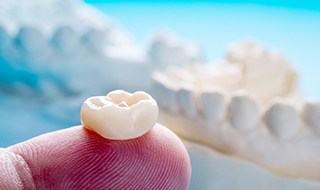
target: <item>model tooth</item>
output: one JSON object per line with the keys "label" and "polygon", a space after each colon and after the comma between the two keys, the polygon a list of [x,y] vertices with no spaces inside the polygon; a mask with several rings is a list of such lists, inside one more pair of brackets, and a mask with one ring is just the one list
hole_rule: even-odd
{"label": "model tooth", "polygon": [[167,102],[164,96],[165,88],[165,86],[160,82],[156,80],[153,80],[152,89],[153,95],[155,98],[157,102],[159,107],[162,109],[166,107]]}
{"label": "model tooth", "polygon": [[306,102],[303,108],[303,114],[305,121],[308,125],[312,127],[318,132],[320,132],[320,102]]}
{"label": "model tooth", "polygon": [[259,112],[259,108],[256,102],[247,95],[243,94],[238,94],[233,97],[230,104],[230,112],[231,122],[233,127],[239,129],[251,129],[257,126],[259,122],[260,117]]}
{"label": "model tooth", "polygon": [[172,35],[167,33],[160,33],[156,35],[155,35],[152,42],[148,52],[148,55],[151,62],[153,62],[156,67],[160,68],[164,68],[164,66],[181,65],[188,65],[197,63],[202,60],[201,58],[201,54],[200,50],[196,47],[192,45],[189,45],[185,44]]}
{"label": "model tooth", "polygon": [[17,42],[19,46],[23,48],[23,50],[29,52],[33,52],[39,50],[44,46],[45,42],[44,36],[40,30],[34,27],[22,27],[19,32],[17,38]]}
{"label": "model tooth", "polygon": [[171,87],[165,86],[164,87],[164,97],[165,99],[163,100],[167,101],[166,108],[172,113],[178,113],[179,111],[177,92],[176,90],[169,88]]}
{"label": "model tooth", "polygon": [[95,52],[101,52],[107,44],[107,40],[106,31],[101,29],[91,29],[84,35],[83,40],[85,45],[91,50]]}
{"label": "model tooth", "polygon": [[52,42],[53,46],[59,51],[64,52],[62,53],[67,53],[74,49],[77,45],[77,40],[78,40],[74,31],[70,26],[63,26],[56,30],[56,31],[54,35],[53,34]]}
{"label": "model tooth", "polygon": [[283,102],[278,101],[278,102],[273,103],[270,108],[266,111],[265,116],[265,121],[270,130],[273,134],[279,138],[287,138],[292,136],[298,131],[300,124],[299,114],[298,113],[294,107],[290,105]]}
{"label": "model tooth", "polygon": [[193,117],[196,116],[196,111],[197,113],[195,102],[195,100],[193,96],[193,92],[189,90],[185,89],[181,89],[177,92],[178,96],[178,104],[181,112],[187,116],[189,117]]}
{"label": "model tooth", "polygon": [[174,83],[173,81],[169,81],[167,77],[164,75],[158,72],[154,72],[152,76],[154,83],[153,82],[154,86],[153,92],[154,91],[158,99],[160,105],[162,109],[164,109],[172,113],[177,113],[179,112],[179,108],[178,101],[177,92],[175,88],[172,84]]}
{"label": "model tooth", "polygon": [[214,92],[205,92],[200,95],[200,99],[203,111],[204,117],[208,120],[221,121],[225,115],[226,109],[226,97],[224,93],[222,92],[216,91]]}
{"label": "model tooth", "polygon": [[158,109],[156,101],[148,94],[141,91],[131,94],[121,90],[117,90],[109,93],[107,96],[100,96],[88,98],[83,104],[81,112],[81,119],[84,126],[89,129],[95,131],[102,136],[109,139],[120,140],[132,139],[141,136],[149,131],[153,127],[157,120],[158,116]]}
{"label": "model tooth", "polygon": [[162,84],[156,80],[152,80],[151,90],[152,92],[153,97],[155,98],[158,104],[159,108],[163,108],[164,103],[163,92],[163,88],[164,88]]}

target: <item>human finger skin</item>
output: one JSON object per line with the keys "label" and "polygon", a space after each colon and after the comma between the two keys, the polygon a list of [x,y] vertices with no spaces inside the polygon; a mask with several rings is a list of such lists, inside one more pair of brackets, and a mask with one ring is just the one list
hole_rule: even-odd
{"label": "human finger skin", "polygon": [[[185,147],[176,135],[162,125],[156,124],[149,132],[139,138],[128,140],[109,140],[102,137],[96,133],[80,126],[45,134],[2,150],[7,152],[5,158],[0,158],[0,164],[6,165],[7,167],[1,167],[0,172],[0,185],[12,189],[160,189],[164,189],[183,190],[187,188],[190,181],[191,173],[190,161]],[[1,160],[10,160],[11,164],[9,168],[8,163]],[[10,159],[7,154],[11,155]]]}

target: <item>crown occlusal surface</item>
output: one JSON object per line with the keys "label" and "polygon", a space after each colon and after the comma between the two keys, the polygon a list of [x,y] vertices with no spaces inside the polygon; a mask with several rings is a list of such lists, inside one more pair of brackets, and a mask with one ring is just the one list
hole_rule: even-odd
{"label": "crown occlusal surface", "polygon": [[153,127],[157,120],[158,116],[158,109],[156,101],[148,94],[141,91],[131,94],[121,90],[117,90],[111,92],[105,96],[97,96],[88,98],[82,105],[81,118],[83,126],[96,132],[106,138],[116,140],[124,140],[136,138],[145,134]]}

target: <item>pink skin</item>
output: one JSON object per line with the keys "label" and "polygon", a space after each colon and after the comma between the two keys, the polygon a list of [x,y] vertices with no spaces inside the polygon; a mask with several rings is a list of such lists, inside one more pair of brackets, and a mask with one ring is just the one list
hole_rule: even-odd
{"label": "pink skin", "polygon": [[177,136],[163,126],[156,124],[152,130],[143,136],[135,139],[122,141],[109,140],[101,137],[96,133],[79,126],[42,135],[22,143],[0,150],[0,185],[1,189],[112,189],[147,189],[186,190],[189,184],[191,175],[191,168],[189,158],[186,150],[182,143]]}

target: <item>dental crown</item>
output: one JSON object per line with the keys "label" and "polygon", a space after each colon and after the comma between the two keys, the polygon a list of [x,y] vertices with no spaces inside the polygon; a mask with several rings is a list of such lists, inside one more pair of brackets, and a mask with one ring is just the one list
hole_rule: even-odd
{"label": "dental crown", "polygon": [[83,126],[98,133],[105,138],[116,140],[124,140],[136,138],[141,136],[148,132],[155,124],[158,118],[158,109],[156,101],[148,94],[141,91],[131,94],[121,90],[117,90],[111,92],[105,96],[90,97],[83,103],[81,111],[81,118]]}
{"label": "dental crown", "polygon": [[320,102],[302,102],[296,73],[289,67],[286,60],[278,53],[267,49],[252,42],[232,46],[227,55],[225,60],[218,64],[190,65],[183,67],[172,67],[163,72],[154,72],[153,77],[154,81],[153,92],[160,109],[159,121],[182,137],[211,147],[229,155],[253,162],[279,175],[285,176],[320,180],[319,170],[320,162]]}

